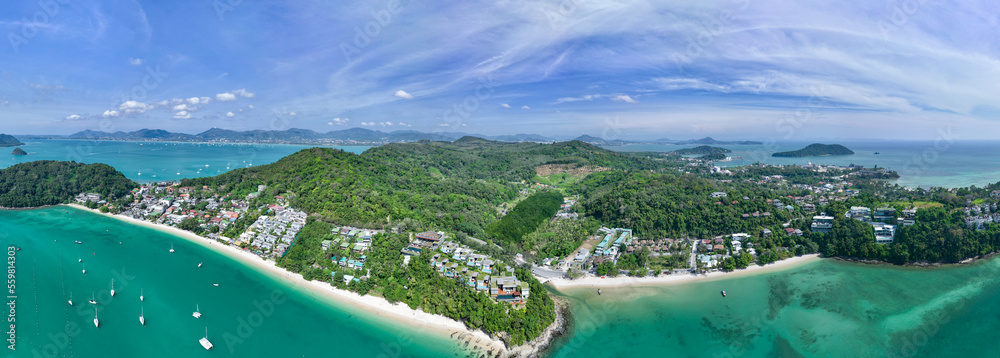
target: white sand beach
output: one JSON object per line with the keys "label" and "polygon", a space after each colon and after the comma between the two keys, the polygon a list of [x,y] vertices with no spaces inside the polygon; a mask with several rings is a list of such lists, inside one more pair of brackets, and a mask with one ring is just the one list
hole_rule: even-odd
{"label": "white sand beach", "polygon": [[369,296],[361,296],[356,293],[335,288],[328,283],[320,281],[307,281],[300,275],[276,266],[274,261],[265,260],[258,256],[235,247],[223,244],[171,226],[156,224],[132,218],[105,213],[76,204],[67,205],[78,209],[86,210],[137,225],[143,226],[174,235],[224,255],[275,278],[293,288],[325,301],[340,308],[364,310],[374,316],[392,319],[411,328],[425,328],[443,337],[464,341],[470,341],[469,348],[481,351],[508,352],[505,344],[501,341],[493,339],[483,331],[469,329],[462,323],[446,317],[412,309],[404,304],[393,304],[381,297]]}
{"label": "white sand beach", "polygon": [[656,277],[611,277],[603,278],[599,276],[590,276],[573,280],[562,278],[551,279],[542,283],[549,283],[559,290],[586,288],[604,288],[630,286],[662,286],[717,279],[726,279],[779,271],[796,267],[808,263],[820,260],[819,254],[812,254],[787,259],[763,266],[754,265],[744,269],[731,272],[716,271],[704,274],[683,274],[663,275]]}

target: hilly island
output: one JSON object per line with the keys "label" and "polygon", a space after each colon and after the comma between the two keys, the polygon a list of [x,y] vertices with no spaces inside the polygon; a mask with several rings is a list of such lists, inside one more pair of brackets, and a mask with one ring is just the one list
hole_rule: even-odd
{"label": "hilly island", "polygon": [[772,154],[773,157],[802,157],[851,155],[855,154],[853,151],[839,144],[825,144],[815,143],[809,145],[805,148],[793,151],[781,152],[777,152]]}
{"label": "hilly island", "polygon": [[25,144],[16,138],[10,135],[0,133],[0,147],[8,147],[21,146]]}

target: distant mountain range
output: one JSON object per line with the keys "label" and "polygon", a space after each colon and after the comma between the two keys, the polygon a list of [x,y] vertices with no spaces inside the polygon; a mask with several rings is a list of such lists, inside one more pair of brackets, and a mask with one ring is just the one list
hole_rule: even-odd
{"label": "distant mountain range", "polygon": [[665,138],[658,139],[653,141],[637,141],[613,140],[605,140],[605,139],[588,135],[582,135],[574,139],[592,144],[601,145],[620,145],[646,143],[666,144],[687,145],[695,144],[702,145],[759,145],[763,144],[762,142],[750,141],[720,141],[709,137],[693,140],[672,140]]}
{"label": "distant mountain range", "polygon": [[[257,143],[333,144],[376,145],[401,142],[415,142],[423,140],[438,141],[454,141],[463,137],[469,136],[504,142],[556,142],[567,138],[555,138],[534,134],[497,135],[493,136],[472,133],[452,132],[439,132],[429,133],[410,130],[403,130],[387,132],[362,128],[353,128],[322,133],[307,129],[237,131],[218,128],[212,128],[201,133],[195,134],[178,133],[160,129],[144,129],[128,132],[121,131],[109,132],[86,130],[66,136],[32,136],[32,138],[43,139],[47,138],[134,141],[220,142]],[[727,145],[758,144],[763,143],[748,141],[718,141],[710,137],[695,140],[679,141],[672,141],[664,138],[653,141],[632,141],[616,139],[612,140],[588,135],[582,135],[574,139],[591,144],[609,146],[633,144],[723,144]]]}
{"label": "distant mountain range", "polygon": [[414,142],[422,140],[441,141],[451,141],[470,135],[493,140],[513,142],[529,141],[534,142],[554,142],[554,139],[532,134],[524,134],[493,136],[486,136],[474,134],[445,132],[439,133],[427,133],[409,130],[386,132],[361,128],[354,128],[323,133],[307,129],[267,130],[236,131],[217,128],[213,128],[198,134],[177,133],[158,129],[145,129],[129,132],[118,131],[113,133],[89,130],[83,131],[64,137],[70,139],[79,139],[141,141],[224,142],[306,143],[341,143],[374,144],[401,142]]}

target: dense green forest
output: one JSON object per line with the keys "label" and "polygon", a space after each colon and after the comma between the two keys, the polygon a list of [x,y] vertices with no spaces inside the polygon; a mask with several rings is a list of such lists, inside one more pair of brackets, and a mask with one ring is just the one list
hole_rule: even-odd
{"label": "dense green forest", "polygon": [[487,226],[486,233],[492,238],[498,239],[502,243],[520,243],[522,237],[534,231],[542,222],[553,218],[563,202],[562,193],[555,191],[543,191],[532,195],[520,202],[506,215],[498,221],[494,222]]}
{"label": "dense green forest", "polygon": [[773,157],[804,157],[817,156],[840,155],[852,155],[856,153],[841,145],[837,144],[826,145],[828,144],[813,143],[804,148],[795,151],[777,152],[772,154]]}
{"label": "dense green forest", "polygon": [[620,154],[578,141],[549,144],[496,142],[472,137],[466,137],[454,142],[440,142],[398,143],[372,148],[359,155],[327,148],[312,148],[303,150],[268,165],[234,170],[215,177],[182,180],[182,185],[224,185],[230,191],[243,195],[255,191],[258,184],[268,184],[268,195],[290,192],[297,194],[291,201],[292,206],[322,216],[325,220],[345,225],[396,227],[402,225],[407,229],[440,228],[458,231],[473,235],[483,234],[486,227],[499,218],[496,209],[500,204],[513,200],[517,195],[518,187],[510,182],[535,178],[535,167],[544,164],[567,164],[594,165],[618,168],[649,169],[657,166],[656,162],[648,159]]}
{"label": "dense green forest", "polygon": [[25,144],[14,137],[9,135],[0,133],[0,147],[4,147],[21,146]]}
{"label": "dense green forest", "polygon": [[[346,257],[357,260],[361,255],[348,250],[342,251],[335,246],[326,251],[322,250],[320,241],[335,238],[331,233],[333,225],[311,218],[299,234],[296,242],[285,256],[278,261],[278,265],[302,274],[305,278],[326,281],[337,287],[363,294],[371,294],[381,296],[392,302],[402,302],[415,309],[419,308],[429,313],[439,314],[464,322],[469,328],[485,330],[490,333],[506,332],[509,336],[506,342],[516,345],[536,337],[555,320],[554,304],[544,288],[527,270],[517,269],[514,274],[523,282],[529,282],[531,294],[527,303],[523,309],[514,309],[508,304],[495,302],[485,293],[477,291],[453,279],[445,277],[431,267],[429,255],[414,257],[408,265],[404,265],[401,251],[409,242],[406,234],[378,234],[373,239],[373,246],[366,254],[365,270],[355,270],[337,266],[330,258]],[[344,275],[360,277],[370,272],[368,279],[344,283]]]}
{"label": "dense green forest", "polygon": [[551,144],[498,142],[472,137],[464,137],[454,142],[430,142],[390,144],[369,149],[363,155],[386,165],[395,165],[401,162],[407,162],[419,167],[436,169],[446,177],[471,178],[489,180],[500,179],[510,181],[530,180],[536,175],[535,167],[547,164],[576,164],[580,166],[594,166],[621,169],[655,169],[663,165],[652,160],[637,156],[617,153],[580,141],[570,141]]}
{"label": "dense green forest", "polygon": [[[785,222],[791,218],[791,214],[784,210],[779,210],[765,201],[773,194],[761,191],[759,187],[743,186],[722,189],[711,180],[692,175],[679,175],[636,172],[608,171],[592,174],[579,184],[584,198],[580,202],[584,212],[608,225],[633,229],[638,236],[651,238],[674,237],[692,237],[703,238],[738,232],[753,232],[760,228],[768,227]],[[740,215],[755,212],[770,212],[769,216],[744,219]],[[729,193],[728,197],[716,199],[709,196],[713,192],[721,190]],[[743,200],[744,195],[750,200]]]}
{"label": "dense green forest", "polygon": [[368,157],[328,148],[309,148],[290,155],[274,163],[257,167],[237,169],[214,177],[182,180],[182,185],[224,185],[229,190],[243,195],[257,190],[257,184],[269,185],[267,193],[272,196],[288,192],[297,194],[289,200],[292,206],[339,224],[367,227],[380,226],[407,225],[406,229],[443,228],[479,235],[487,224],[496,220],[496,206],[515,197],[518,192],[514,186],[502,182],[460,178],[437,178],[424,168],[415,167],[412,163],[401,161],[386,165]]}
{"label": "dense green forest", "polygon": [[121,197],[127,194],[138,185],[110,166],[103,164],[88,164],[60,161],[36,161],[17,164],[5,169],[0,169],[0,207],[31,207],[64,203],[70,202],[76,195],[85,192],[98,193],[105,197],[111,196]]}

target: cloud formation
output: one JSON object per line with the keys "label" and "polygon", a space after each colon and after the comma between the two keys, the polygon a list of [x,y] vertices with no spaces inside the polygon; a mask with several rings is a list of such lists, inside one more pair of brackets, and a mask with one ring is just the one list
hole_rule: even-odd
{"label": "cloud formation", "polygon": [[394,96],[399,98],[406,99],[412,99],[415,97],[410,94],[402,90],[397,90],[394,94]]}

